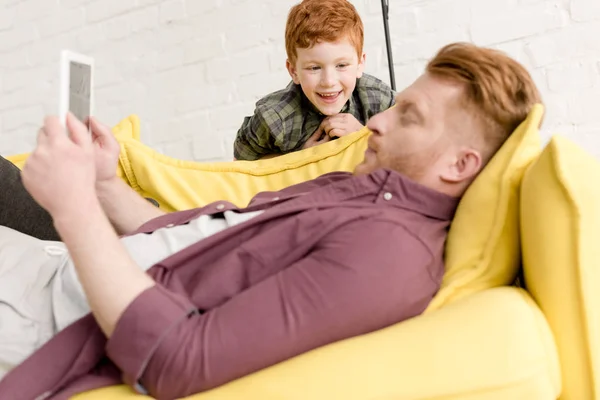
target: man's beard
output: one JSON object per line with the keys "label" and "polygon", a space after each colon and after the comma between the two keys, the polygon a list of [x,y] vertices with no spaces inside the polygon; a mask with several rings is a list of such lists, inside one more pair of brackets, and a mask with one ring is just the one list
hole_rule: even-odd
{"label": "man's beard", "polygon": [[409,155],[399,156],[389,162],[390,169],[391,169],[405,176],[414,181],[418,182],[422,181],[432,167],[439,159],[443,153],[442,149],[438,147],[432,147],[416,153],[413,153]]}

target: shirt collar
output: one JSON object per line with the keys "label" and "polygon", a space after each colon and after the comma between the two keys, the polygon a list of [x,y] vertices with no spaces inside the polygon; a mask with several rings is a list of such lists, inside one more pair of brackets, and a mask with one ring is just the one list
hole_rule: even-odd
{"label": "shirt collar", "polygon": [[365,176],[358,177],[364,185],[373,184],[378,186],[379,192],[374,202],[386,202],[394,206],[412,210],[421,214],[434,218],[442,220],[452,220],[459,202],[460,198],[451,196],[426,187],[412,180],[400,173],[386,169],[379,169]]}

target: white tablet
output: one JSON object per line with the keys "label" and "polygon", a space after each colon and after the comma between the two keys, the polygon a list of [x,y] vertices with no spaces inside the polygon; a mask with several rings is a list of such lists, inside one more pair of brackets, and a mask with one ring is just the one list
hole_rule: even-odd
{"label": "white tablet", "polygon": [[60,71],[60,95],[59,116],[63,125],[66,126],[66,116],[69,111],[73,113],[80,121],[85,122],[88,117],[93,115],[93,75],[94,61],[91,57],[67,50],[61,51]]}

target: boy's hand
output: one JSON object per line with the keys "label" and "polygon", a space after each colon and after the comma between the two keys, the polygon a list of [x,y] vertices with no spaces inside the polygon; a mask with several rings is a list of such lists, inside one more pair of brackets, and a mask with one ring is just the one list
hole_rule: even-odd
{"label": "boy's hand", "polygon": [[329,137],[341,137],[354,132],[358,131],[364,127],[352,114],[346,113],[341,113],[335,115],[326,117],[322,122],[320,126]]}
{"label": "boy's hand", "polygon": [[324,132],[322,124],[321,125],[313,134],[304,144],[301,149],[304,149],[322,144],[326,143],[331,140],[331,137],[329,136]]}
{"label": "boy's hand", "polygon": [[67,117],[67,124],[70,136],[66,133],[57,117],[47,117],[42,128],[38,132],[37,146],[28,158],[22,172],[22,179],[25,187],[36,201],[52,215],[55,220],[73,211],[85,211],[96,199],[95,187],[96,175],[94,159],[94,145],[86,127],[70,113]]}

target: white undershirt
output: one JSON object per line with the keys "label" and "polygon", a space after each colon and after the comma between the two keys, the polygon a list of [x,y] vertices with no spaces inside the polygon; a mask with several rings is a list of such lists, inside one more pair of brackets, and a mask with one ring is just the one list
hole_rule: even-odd
{"label": "white undershirt", "polygon": [[238,213],[233,211],[225,211],[222,218],[215,218],[208,215],[204,215],[191,221],[187,224],[183,225],[161,228],[149,234],[139,234],[122,238],[122,242],[128,250],[130,255],[136,263],[145,271],[157,263],[193,244],[203,239],[213,235],[225,229],[239,224],[251,219],[264,211],[259,211],[242,213]]}
{"label": "white undershirt", "polygon": [[[147,234],[143,233],[125,237],[120,239],[131,257],[144,271],[170,256],[202,240],[223,230],[250,220],[265,211],[239,213],[232,211],[225,211],[222,218],[205,215],[195,219],[184,225],[164,227]],[[82,287],[79,281],[73,264],[65,248],[61,247],[57,249],[65,252],[64,259],[62,264],[53,283],[53,306],[57,332],[87,313],[90,309]]]}

